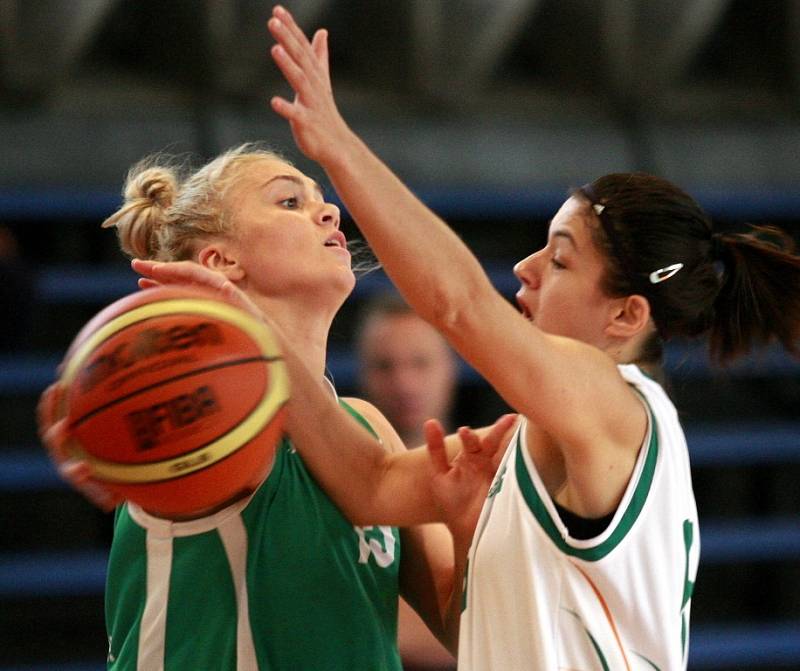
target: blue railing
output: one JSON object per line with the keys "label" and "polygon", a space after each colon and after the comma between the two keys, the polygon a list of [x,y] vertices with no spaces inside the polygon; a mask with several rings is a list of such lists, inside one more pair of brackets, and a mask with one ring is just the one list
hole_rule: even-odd
{"label": "blue railing", "polygon": [[755,667],[763,668],[768,665],[796,669],[800,663],[800,621],[779,622],[769,623],[736,623],[713,626],[696,626],[692,628],[689,655],[689,669],[751,669]]}
{"label": "blue railing", "polygon": [[[34,289],[37,301],[48,304],[69,303],[109,303],[129,293],[136,291],[138,275],[124,264],[102,265],[71,264],[49,266],[32,270],[35,278]],[[512,270],[512,262],[489,260],[482,263],[483,267],[490,276],[496,288],[505,295],[513,295],[519,287],[519,282],[515,277]],[[352,297],[361,297],[379,290],[391,288],[390,282],[382,271],[378,270],[360,275]]]}
{"label": "blue railing", "polygon": [[[569,185],[536,183],[527,188],[515,188],[411,185],[418,197],[445,219],[481,219],[496,218],[542,219],[552,217],[566,197]],[[36,220],[58,220],[81,219],[101,221],[115,211],[123,202],[118,189],[52,188],[0,189],[0,217],[5,219]],[[800,208],[800,194],[794,184],[782,186],[778,184],[774,186],[764,185],[748,188],[744,186],[712,188],[699,186],[686,186],[697,200],[712,217],[745,221],[757,218],[772,219],[795,219]],[[345,211],[343,206],[331,189],[330,198]]]}
{"label": "blue railing", "polygon": [[[667,347],[665,358],[665,369],[675,380],[707,377],[711,375],[734,378],[758,375],[766,377],[779,376],[800,376],[800,361],[794,360],[777,348],[769,348],[745,358],[724,370],[716,370],[712,368],[705,353],[699,345],[690,347],[676,345]],[[0,395],[19,394],[37,394],[53,381],[63,353],[39,352],[0,353]],[[357,367],[355,355],[351,350],[330,348],[326,372],[336,385],[345,388],[353,388],[356,382]],[[462,385],[482,384],[482,380],[474,370],[464,362],[460,362],[459,381]]]}
{"label": "blue railing", "polygon": [[[137,290],[136,273],[124,266],[94,266],[73,265],[45,268],[36,273],[36,300],[44,304],[78,304],[104,305]],[[62,353],[40,352],[0,352],[0,394],[19,393],[34,393],[42,389],[53,380]],[[715,374],[732,377],[745,376],[800,375],[800,362],[789,357],[777,347],[771,347],[754,354]],[[666,347],[665,366],[670,374],[684,378],[703,377],[712,374],[707,354],[702,343],[693,344],[677,343]],[[330,352],[327,369],[336,383],[345,387],[352,387],[355,381],[355,361],[352,353],[344,349]],[[511,271],[510,263],[493,260],[483,263],[494,285],[503,295],[511,297],[520,285]],[[380,270],[360,277],[353,296],[361,298],[392,286]],[[474,384],[481,381],[470,367],[462,363],[461,384]]]}
{"label": "blue railing", "polygon": [[104,589],[107,559],[107,552],[94,550],[77,551],[8,553],[0,554],[0,598],[67,596],[77,596],[102,594]]}
{"label": "blue railing", "polygon": [[40,664],[5,666],[0,667],[0,671],[107,671],[107,666],[105,661],[87,661],[85,662],[55,663],[48,663],[45,668]]}
{"label": "blue railing", "polygon": [[795,463],[800,462],[800,418],[796,421],[739,421],[734,424],[705,422],[688,424],[685,428],[685,433],[693,467],[749,466],[763,464]]}

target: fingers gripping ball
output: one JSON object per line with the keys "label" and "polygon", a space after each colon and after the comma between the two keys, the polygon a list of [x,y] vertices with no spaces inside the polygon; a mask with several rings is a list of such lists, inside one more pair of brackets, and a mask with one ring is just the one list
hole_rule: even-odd
{"label": "fingers gripping ball", "polygon": [[213,509],[238,496],[254,491],[269,472],[283,430],[288,388],[286,371],[274,337],[264,322],[218,299],[211,293],[194,287],[163,286],[141,291],[123,298],[101,311],[81,330],[70,347],[63,365],[60,415],[67,418],[69,438],[65,446],[72,455],[89,463],[95,477],[111,490],[163,517],[182,517]]}

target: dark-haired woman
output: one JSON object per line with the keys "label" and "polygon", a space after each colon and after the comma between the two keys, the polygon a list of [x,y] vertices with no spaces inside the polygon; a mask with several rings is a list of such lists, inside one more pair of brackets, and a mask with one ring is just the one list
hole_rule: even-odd
{"label": "dark-haired woman", "polygon": [[[344,123],[332,98],[324,30],[309,42],[285,10],[277,7],[269,26],[277,42],[271,54],[297,94],[292,102],[274,97],[272,108],[290,122],[299,149],[322,166],[385,269],[410,304],[433,324],[521,416],[475,524],[465,519],[473,508],[448,505],[448,493],[456,497],[457,487],[436,490],[456,540],[457,564],[466,568],[458,656],[462,669],[679,669],[686,665],[689,611],[699,556],[699,533],[686,444],[675,408],[660,385],[645,372],[658,368],[665,338],[708,334],[713,356],[726,363],[757,344],[777,340],[796,353],[800,320],[800,261],[780,234],[770,243],[754,235],[719,235],[695,201],[669,182],[644,174],[611,174],[573,192],[552,219],[546,246],[514,266],[521,284],[516,311],[493,287],[478,262],[454,232],[417,200]],[[411,457],[376,456],[369,464],[355,457],[346,482],[341,483],[319,452],[303,455],[323,484],[345,510],[349,500],[361,501],[361,514],[400,523],[423,498],[426,473],[411,468]],[[428,427],[431,443],[440,440],[434,428]],[[381,488],[392,486],[393,496],[380,496]]]}

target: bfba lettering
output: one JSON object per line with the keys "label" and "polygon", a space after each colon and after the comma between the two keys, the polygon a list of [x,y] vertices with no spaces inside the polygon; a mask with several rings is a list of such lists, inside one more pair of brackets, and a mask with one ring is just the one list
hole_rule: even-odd
{"label": "bfba lettering", "polygon": [[189,393],[180,394],[172,398],[126,414],[126,422],[139,451],[145,451],[151,449],[168,438],[175,430],[184,428],[220,410],[219,403],[211,386],[204,385]]}
{"label": "bfba lettering", "polygon": [[121,341],[111,352],[102,354],[89,361],[79,376],[79,381],[82,391],[86,392],[112,376],[154,356],[174,351],[180,351],[195,347],[219,345],[224,344],[224,338],[218,325],[208,322],[199,322],[191,325],[177,325],[166,329],[152,328],[146,329],[138,333],[130,339]]}

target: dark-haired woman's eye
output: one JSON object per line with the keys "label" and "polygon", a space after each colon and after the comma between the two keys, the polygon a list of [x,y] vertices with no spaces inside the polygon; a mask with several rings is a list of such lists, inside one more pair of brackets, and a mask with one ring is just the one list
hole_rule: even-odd
{"label": "dark-haired woman's eye", "polygon": [[299,205],[299,201],[297,197],[291,197],[281,200],[279,204],[289,209],[296,209]]}
{"label": "dark-haired woman's eye", "polygon": [[552,265],[557,269],[564,269],[566,266],[561,263],[561,262],[554,258],[552,258],[551,261]]}

